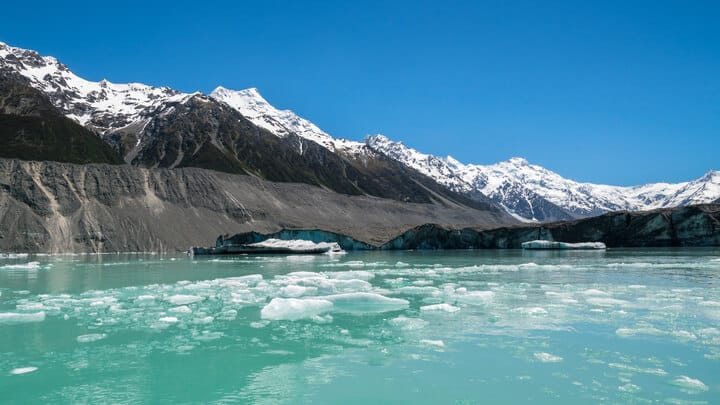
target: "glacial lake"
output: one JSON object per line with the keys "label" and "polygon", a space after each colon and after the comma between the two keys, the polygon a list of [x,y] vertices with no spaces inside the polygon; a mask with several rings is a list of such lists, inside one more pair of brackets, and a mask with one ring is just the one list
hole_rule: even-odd
{"label": "glacial lake", "polygon": [[530,403],[535,404],[634,403],[720,404],[720,249],[613,249],[605,251],[548,252],[536,251],[355,252],[332,256],[247,256],[193,259],[179,255],[0,255],[0,403],[410,403],[415,404]]}

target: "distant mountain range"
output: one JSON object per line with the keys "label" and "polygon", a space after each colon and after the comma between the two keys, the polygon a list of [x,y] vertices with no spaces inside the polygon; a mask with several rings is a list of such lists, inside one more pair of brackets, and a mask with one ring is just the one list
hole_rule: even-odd
{"label": "distant mountain range", "polygon": [[[180,92],[167,87],[155,87],[137,83],[117,84],[106,81],[92,82],[79,77],[54,58],[40,56],[37,52],[0,44],[0,81],[4,94],[0,94],[0,116],[38,116],[32,105],[42,105],[47,114],[74,121],[61,123],[63,139],[75,139],[73,149],[52,156],[52,148],[38,146],[38,141],[22,138],[26,132],[9,125],[3,139],[16,143],[22,154],[6,149],[3,157],[78,162],[93,161],[111,163],[124,162],[143,167],[196,167],[250,175],[274,181],[307,183],[345,194],[375,196],[403,201],[425,203],[441,200],[492,212],[506,211],[507,221],[549,221],[591,216],[614,210],[641,210],[709,202],[720,200],[720,172],[711,171],[696,180],[677,184],[661,183],[632,187],[621,187],[575,182],[518,157],[489,166],[463,164],[450,157],[443,158],[421,153],[380,135],[370,136],[362,142],[334,138],[309,121],[288,110],[279,110],[267,102],[256,89],[235,91],[219,87],[209,94]],[[91,130],[103,143],[86,139]],[[92,149],[92,156],[82,156],[86,148]],[[79,142],[80,135],[92,146]]]}
{"label": "distant mountain range", "polygon": [[485,166],[461,163],[451,157],[442,158],[421,153],[381,135],[366,137],[366,143],[374,150],[427,174],[438,182],[457,192],[480,192],[505,207],[508,211],[524,220],[568,219],[598,215],[606,212],[622,210],[635,211],[708,203],[720,198],[720,171],[711,170],[696,180],[679,183],[658,183],[627,187],[578,182],[564,178],[558,174],[520,158],[512,158],[507,161]]}

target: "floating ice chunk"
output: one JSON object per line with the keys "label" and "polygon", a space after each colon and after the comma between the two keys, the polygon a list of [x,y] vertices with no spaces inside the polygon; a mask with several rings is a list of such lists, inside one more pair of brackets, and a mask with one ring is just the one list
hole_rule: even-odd
{"label": "floating ice chunk", "polygon": [[321,324],[325,324],[330,323],[332,322],[334,318],[330,314],[327,314],[323,315],[315,315],[310,318],[312,321]]}
{"label": "floating ice chunk", "polygon": [[185,314],[192,313],[192,311],[187,305],[184,305],[175,307],[169,309],[168,312]]}
{"label": "floating ice chunk", "polygon": [[22,367],[20,368],[16,368],[12,370],[11,370],[10,374],[14,375],[18,375],[25,374],[38,370],[38,368],[36,367]]}
{"label": "floating ice chunk", "polygon": [[237,277],[233,277],[220,280],[219,279],[219,283],[224,286],[236,286],[238,283],[244,286],[251,285],[255,285],[263,280],[263,276],[260,274],[253,274],[251,275],[241,276]]}
{"label": "floating ice chunk", "polygon": [[375,274],[371,272],[367,271],[359,270],[348,271],[327,273],[328,278],[344,280],[357,279],[361,280],[368,281],[374,278]]}
{"label": "floating ice chunk", "polygon": [[335,252],[341,252],[342,250],[338,244],[334,242],[321,242],[317,243],[307,240],[290,240],[272,239],[272,238],[264,241],[246,245],[252,247],[271,249],[277,249],[286,250],[292,252],[314,252],[319,253],[332,251]]}
{"label": "floating ice chunk", "polygon": [[399,317],[389,320],[389,322],[391,325],[403,330],[415,330],[424,328],[429,323],[423,319],[417,318],[411,318],[403,316],[399,316]]}
{"label": "floating ice chunk", "polygon": [[40,267],[40,263],[36,261],[32,261],[24,264],[12,264],[0,266],[0,269],[15,270],[38,270]]}
{"label": "floating ice chunk", "polygon": [[135,303],[142,305],[147,304],[149,304],[155,301],[156,297],[152,295],[140,295],[135,299]]}
{"label": "floating ice chunk", "polygon": [[317,288],[311,287],[307,287],[296,285],[288,285],[280,289],[280,295],[284,297],[292,298],[296,298],[305,295],[310,291],[314,293],[317,293]]}
{"label": "floating ice chunk", "polygon": [[81,335],[76,338],[77,342],[81,343],[85,343],[94,342],[100,340],[101,340],[107,337],[107,334],[102,333],[98,333],[96,334],[91,334]]}
{"label": "floating ice chunk", "polygon": [[174,305],[178,305],[178,306],[190,304],[202,301],[204,300],[204,298],[196,295],[192,295],[176,294],[178,295],[173,295],[165,298],[165,302],[166,301]]}
{"label": "floating ice chunk", "polygon": [[628,301],[618,299],[610,298],[604,298],[594,297],[586,299],[586,303],[596,306],[606,307],[619,306],[626,306],[630,304]]}
{"label": "floating ice chunk", "polygon": [[372,289],[372,285],[366,281],[357,279],[343,280],[334,280],[322,279],[317,282],[317,289],[325,294],[346,293],[369,291]]}
{"label": "floating ice chunk", "polygon": [[223,337],[224,333],[223,332],[215,331],[208,331],[206,330],[199,334],[193,336],[193,339],[201,341],[209,341],[218,339]]}
{"label": "floating ice chunk", "polygon": [[261,318],[269,320],[288,320],[293,321],[301,319],[308,318],[330,311],[333,307],[333,302],[323,299],[307,299],[285,298],[275,298],[261,310]]}
{"label": "floating ice chunk", "polygon": [[267,326],[269,323],[269,321],[267,320],[264,320],[260,321],[255,321],[250,323],[250,327],[257,329],[263,328]]}
{"label": "floating ice chunk", "polygon": [[672,384],[678,387],[683,391],[690,394],[696,394],[708,391],[707,385],[700,380],[691,378],[687,376],[680,376],[672,381]]}
{"label": "floating ice chunk", "polygon": [[605,296],[610,295],[606,292],[601,290],[595,289],[588,289],[583,291],[582,290],[582,294],[590,296]]}
{"label": "floating ice chunk", "polygon": [[340,294],[321,297],[333,303],[335,311],[353,313],[375,313],[392,311],[405,309],[409,306],[409,302],[403,299],[386,297],[377,293],[359,292]]}
{"label": "floating ice chunk", "polygon": [[192,322],[194,324],[208,324],[213,322],[215,318],[211,316],[204,316],[206,317],[201,317],[193,319]]}
{"label": "floating ice chunk", "polygon": [[697,336],[691,332],[683,330],[675,330],[671,332],[672,335],[682,340],[696,340]]}
{"label": "floating ice chunk", "polygon": [[263,354],[273,355],[277,355],[284,356],[294,355],[294,352],[289,351],[285,350],[266,350],[268,351],[264,351]]}
{"label": "floating ice chunk", "polygon": [[395,267],[407,267],[411,265],[409,264],[404,262],[398,261],[397,263],[396,261]]}
{"label": "floating ice chunk", "polygon": [[628,372],[632,372],[646,374],[661,376],[667,375],[666,371],[660,368],[644,368],[636,366],[618,363],[609,363],[608,367],[617,369],[622,370]]}
{"label": "floating ice chunk", "polygon": [[460,308],[446,303],[442,303],[440,304],[434,304],[420,307],[420,310],[424,312],[446,312],[451,313],[456,312],[460,310]]}
{"label": "floating ice chunk", "polygon": [[396,292],[407,295],[418,295],[439,296],[441,291],[437,288],[429,286],[404,286],[406,287],[401,287],[395,290]]}
{"label": "floating ice chunk", "polygon": [[548,311],[544,308],[540,307],[520,307],[515,309],[514,308],[513,312],[517,312],[521,314],[532,316],[538,316],[547,315]]}
{"label": "floating ice chunk", "polygon": [[438,340],[422,339],[420,343],[438,348],[444,348],[445,346],[444,342],[442,340]]}
{"label": "floating ice chunk", "polygon": [[176,323],[179,321],[177,317],[163,317],[159,319],[160,322],[169,323]]}
{"label": "floating ice chunk", "polygon": [[622,337],[626,337],[644,334],[645,335],[651,335],[660,336],[666,333],[652,326],[642,326],[637,328],[620,328],[616,330],[616,334]]}
{"label": "floating ice chunk", "polygon": [[312,278],[322,278],[326,276],[319,273],[304,271],[300,271],[298,272],[292,272],[287,274],[286,277],[299,278],[299,279]]}
{"label": "floating ice chunk", "polygon": [[32,313],[14,313],[10,312],[6,313],[0,313],[0,324],[28,323],[33,322],[41,322],[45,320],[46,315],[44,311]]}
{"label": "floating ice chunk", "polygon": [[636,393],[640,391],[641,389],[640,387],[636,385],[631,383],[627,383],[618,387],[618,390],[625,392],[632,393]]}
{"label": "floating ice chunk", "polygon": [[455,296],[456,301],[462,303],[472,305],[486,305],[494,299],[495,295],[494,291],[472,291],[467,293]]}
{"label": "floating ice chunk", "polygon": [[523,249],[562,249],[560,250],[569,249],[606,249],[606,245],[601,242],[591,242],[571,243],[546,240],[532,240],[534,241],[523,242],[521,245]]}
{"label": "floating ice chunk", "polygon": [[534,357],[539,361],[546,363],[555,363],[560,362],[564,359],[563,358],[559,356],[544,352],[536,352],[535,354],[534,352]]}

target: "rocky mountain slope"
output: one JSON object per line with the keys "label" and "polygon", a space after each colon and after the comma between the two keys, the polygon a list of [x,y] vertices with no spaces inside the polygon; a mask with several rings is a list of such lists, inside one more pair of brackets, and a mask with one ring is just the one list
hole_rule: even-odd
{"label": "rocky mountain slope", "polygon": [[464,164],[450,157],[443,158],[424,154],[380,135],[366,137],[366,144],[374,150],[417,170],[427,174],[438,182],[458,192],[479,192],[505,207],[511,213],[523,219],[540,221],[559,220],[597,215],[610,211],[623,210],[636,211],[708,203],[720,198],[720,172],[711,170],[700,178],[693,181],[673,184],[661,183],[630,187],[622,187],[578,182],[564,178],[557,174],[540,166],[534,165],[521,158],[513,158],[507,161],[488,166]]}
{"label": "rocky mountain slope", "polygon": [[122,165],[89,164],[83,165],[52,162],[33,162],[0,158],[0,251],[23,252],[78,252],[167,251],[185,250],[192,245],[205,245],[221,234],[246,231],[272,232],[284,228],[317,228],[347,234],[369,243],[378,244],[405,229],[430,221],[454,228],[472,225],[490,227],[508,223],[506,214],[501,211],[477,210],[439,196],[430,204],[404,203],[392,200],[363,196],[348,196],[306,184],[269,182],[254,177],[230,174],[195,168],[151,169]]}
{"label": "rocky mountain slope", "polygon": [[164,87],[153,87],[137,83],[115,84],[107,81],[93,82],[80,78],[54,58],[41,56],[36,52],[0,44],[0,68],[21,75],[29,85],[46,95],[51,103],[67,117],[93,130],[104,140],[128,163],[142,167],[198,167],[233,173],[246,174],[273,181],[307,183],[350,195],[369,195],[409,202],[428,203],[440,196],[476,208],[497,211],[498,207],[484,197],[470,198],[447,189],[428,177],[368,148],[364,144],[334,139],[309,122],[288,111],[278,110],[270,106],[255,89],[237,92],[217,88],[210,97],[199,93],[186,94]]}
{"label": "rocky mountain slope", "polygon": [[92,132],[62,115],[41,92],[29,86],[24,78],[13,73],[0,69],[0,157],[15,157],[23,159],[51,160],[76,163],[87,163],[94,162],[119,164],[123,161],[112,149]]}

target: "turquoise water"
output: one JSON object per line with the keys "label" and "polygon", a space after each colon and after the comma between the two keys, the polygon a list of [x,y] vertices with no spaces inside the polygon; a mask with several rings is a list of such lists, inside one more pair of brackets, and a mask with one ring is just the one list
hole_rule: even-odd
{"label": "turquoise water", "polygon": [[720,403],[720,250],[688,249],[664,250],[649,249],[588,252],[459,251],[449,252],[371,252],[332,256],[283,256],[194,259],[160,255],[0,256],[0,403],[383,403]]}

